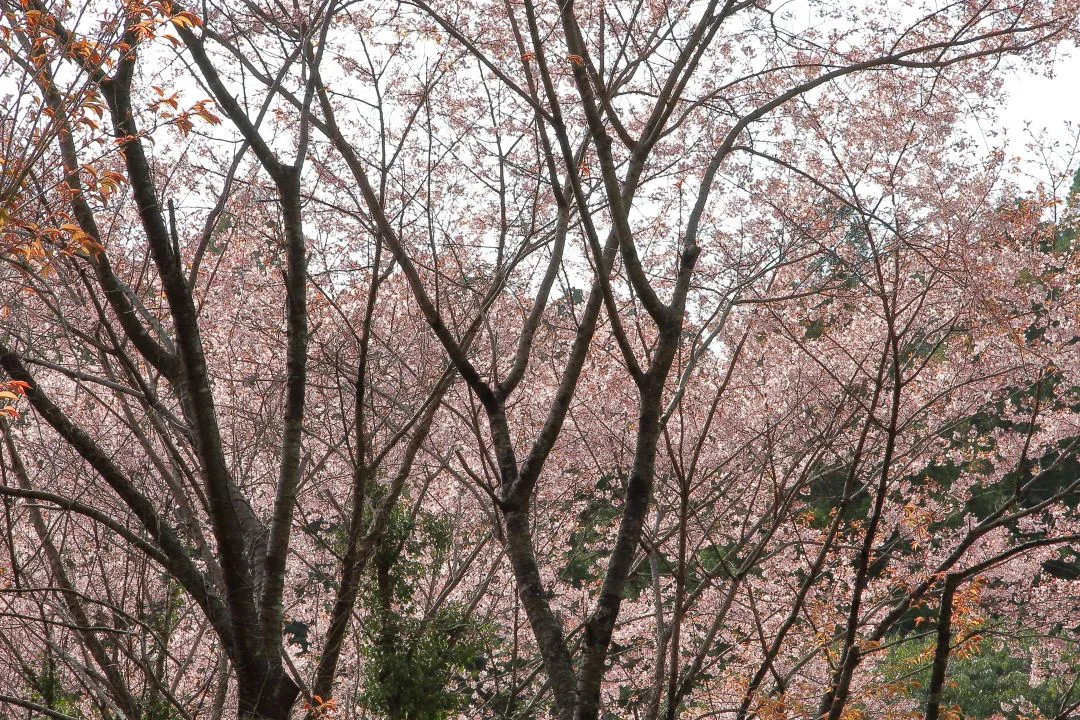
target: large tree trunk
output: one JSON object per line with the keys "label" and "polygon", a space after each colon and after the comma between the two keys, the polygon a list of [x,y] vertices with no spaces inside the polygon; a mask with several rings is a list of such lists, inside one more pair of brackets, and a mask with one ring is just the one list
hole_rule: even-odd
{"label": "large tree trunk", "polygon": [[299,694],[299,689],[293,680],[280,669],[259,678],[240,679],[238,683],[239,713],[240,720],[288,720]]}

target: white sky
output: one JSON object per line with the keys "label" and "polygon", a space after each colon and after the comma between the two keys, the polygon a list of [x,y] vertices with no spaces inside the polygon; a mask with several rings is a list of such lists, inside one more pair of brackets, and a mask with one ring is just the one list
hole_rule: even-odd
{"label": "white sky", "polygon": [[[1060,141],[1062,145],[1058,152],[1067,157],[1075,147],[1076,133],[1080,128],[1080,50],[1073,49],[1070,54],[1059,56],[1052,76],[1020,69],[1005,83],[1010,99],[1000,111],[1001,128],[1007,133],[1009,155],[1022,157],[1034,164],[1038,162],[1028,146],[1034,134],[1045,132],[1047,138]],[[1068,170],[1070,175],[1080,167],[1080,159],[1074,156],[1070,167],[1061,170]],[[1031,169],[1032,175],[1042,175],[1037,167]],[[1068,162],[1063,156],[1060,161]]]}
{"label": "white sky", "polygon": [[1064,122],[1070,120],[1075,124],[1080,124],[1080,53],[1074,51],[1071,57],[1060,57],[1055,65],[1054,77],[1049,78],[1037,73],[1019,71],[1006,85],[1010,95],[1008,106],[1002,113],[1002,118],[1010,127],[1023,130],[1024,121],[1030,121],[1035,126],[1044,126],[1061,129]]}

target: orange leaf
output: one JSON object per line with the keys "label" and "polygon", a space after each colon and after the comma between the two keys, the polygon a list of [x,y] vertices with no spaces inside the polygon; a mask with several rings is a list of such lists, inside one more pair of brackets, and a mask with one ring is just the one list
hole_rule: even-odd
{"label": "orange leaf", "polygon": [[200,26],[201,22],[198,17],[191,13],[186,11],[183,11],[170,18],[170,22],[182,29],[189,29],[195,27]]}

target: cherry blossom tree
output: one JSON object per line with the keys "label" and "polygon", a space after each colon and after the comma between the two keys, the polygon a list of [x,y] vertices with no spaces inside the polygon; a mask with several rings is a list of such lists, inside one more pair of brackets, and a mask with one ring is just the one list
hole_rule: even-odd
{"label": "cherry blossom tree", "polygon": [[[10,109],[1,122],[4,273],[0,364],[7,376],[3,455],[5,519],[3,702],[54,717],[340,717],[535,716],[582,718],[943,716],[948,667],[997,629],[1075,640],[1056,626],[1075,609],[1076,592],[1061,575],[1076,544],[1076,250],[1069,230],[1075,196],[1022,193],[1004,178],[1007,159],[971,141],[967,118],[991,121],[1004,66],[1045,62],[1078,31],[1071,3],[811,4],[795,9],[753,2],[477,3],[107,4],[0,2]],[[1048,609],[1037,618],[1019,610],[1030,594]],[[928,673],[922,697],[905,678]]]}

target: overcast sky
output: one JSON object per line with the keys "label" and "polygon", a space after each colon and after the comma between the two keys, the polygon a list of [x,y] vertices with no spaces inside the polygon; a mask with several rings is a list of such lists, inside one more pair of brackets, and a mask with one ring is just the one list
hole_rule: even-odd
{"label": "overcast sky", "polygon": [[1011,125],[1022,127],[1024,121],[1061,126],[1064,121],[1080,122],[1080,52],[1073,50],[1070,57],[1060,57],[1055,65],[1054,77],[1048,78],[1042,75],[1028,72],[1019,72],[1006,84],[1011,96],[1006,115]]}
{"label": "overcast sky", "polygon": [[[1060,57],[1055,66],[1054,76],[1049,78],[1036,73],[1018,72],[1005,84],[1010,96],[1007,105],[1001,110],[1001,120],[1010,142],[1009,154],[1027,157],[1030,151],[1025,148],[1031,138],[1025,128],[1029,127],[1033,133],[1044,129],[1049,136],[1059,139],[1063,144],[1071,147],[1075,142],[1075,130],[1080,127],[1080,51],[1073,49],[1070,57]],[[1065,124],[1072,122],[1072,132]]]}

